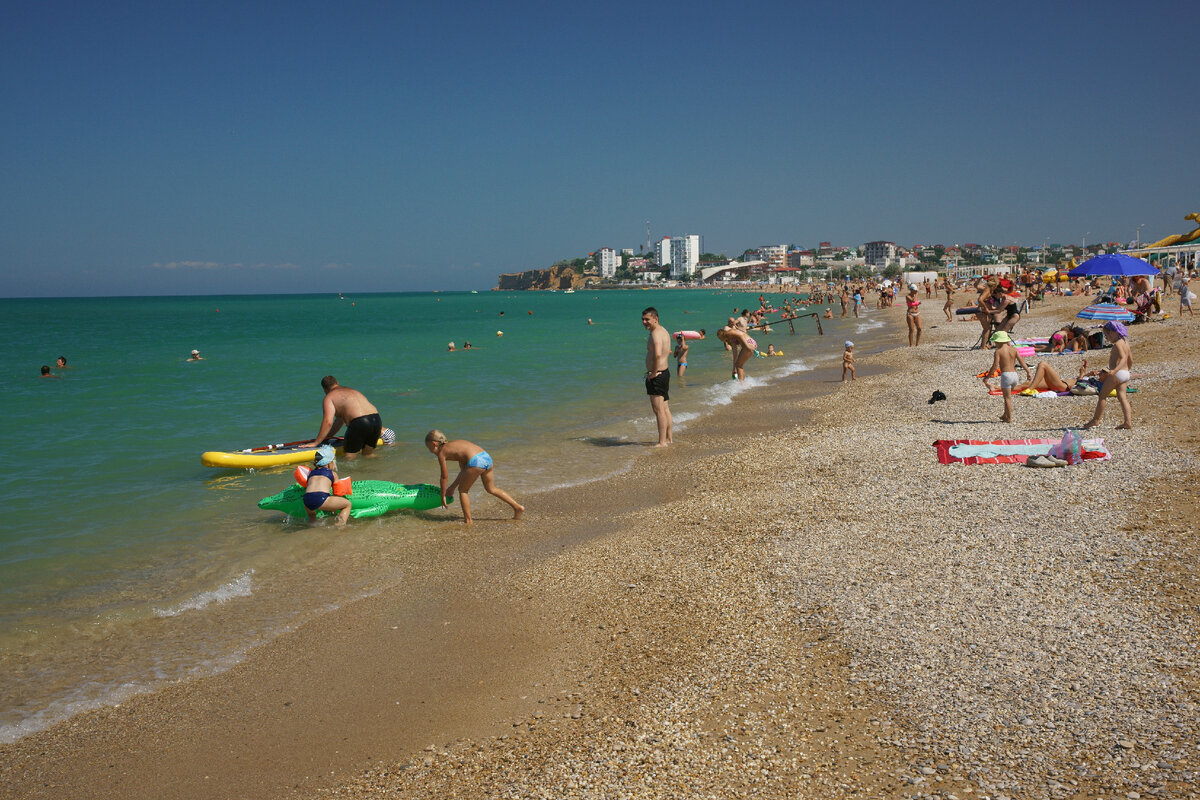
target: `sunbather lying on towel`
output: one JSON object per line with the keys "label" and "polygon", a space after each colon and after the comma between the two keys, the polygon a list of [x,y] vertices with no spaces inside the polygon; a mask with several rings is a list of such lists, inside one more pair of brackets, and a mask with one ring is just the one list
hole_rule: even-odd
{"label": "sunbather lying on towel", "polygon": [[[1011,390],[1015,395],[1026,390],[1064,392],[1069,390],[1072,384],[1067,383],[1047,361],[1040,361],[1032,378],[1028,383],[1019,384]],[[1082,379],[1090,375],[1099,375],[1099,370],[1086,373],[1087,361],[1085,360],[1081,366],[1077,380]],[[986,377],[982,380],[990,392],[996,391],[996,387],[992,386],[991,377]]]}
{"label": "sunbather lying on towel", "polygon": [[1058,353],[1069,352],[1086,352],[1088,348],[1086,332],[1081,328],[1067,324],[1053,334],[1046,344],[1035,345],[1035,349],[1040,352]]}

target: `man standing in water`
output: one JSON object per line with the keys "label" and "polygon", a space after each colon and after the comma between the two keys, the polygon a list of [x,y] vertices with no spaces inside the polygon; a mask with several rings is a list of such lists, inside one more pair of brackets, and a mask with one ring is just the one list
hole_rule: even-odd
{"label": "man standing in water", "polygon": [[669,408],[669,357],[671,353],[670,338],[665,328],[659,324],[659,316],[656,308],[650,307],[642,311],[642,324],[650,332],[647,343],[645,383],[657,424],[658,434],[657,448],[673,443],[672,434],[673,419]]}
{"label": "man standing in water", "polygon": [[318,435],[311,444],[315,446],[319,445],[327,438],[336,434],[344,423],[346,427],[344,454],[346,460],[355,460],[360,450],[367,458],[372,455],[382,433],[381,419],[377,410],[362,393],[348,387],[340,386],[336,378],[332,375],[323,377],[321,384],[325,392],[323,404],[323,419]]}

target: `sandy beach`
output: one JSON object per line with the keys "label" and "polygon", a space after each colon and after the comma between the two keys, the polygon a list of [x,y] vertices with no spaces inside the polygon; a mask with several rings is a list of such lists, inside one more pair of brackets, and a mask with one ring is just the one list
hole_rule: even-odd
{"label": "sandy beach", "polygon": [[[858,342],[859,380],[842,384],[839,369],[822,368],[746,394],[686,429],[666,452],[646,452],[629,472],[607,481],[526,497],[527,519],[513,524],[501,503],[472,494],[479,523],[470,530],[448,518],[437,523],[427,551],[396,567],[397,584],[253,649],[237,667],[73,719],[0,748],[0,798],[746,797],[1103,798],[1200,796],[1196,488],[1198,435],[1195,321],[1179,317],[1132,327],[1134,430],[1120,432],[1116,401],[1091,437],[1102,437],[1113,459],[1053,470],[1007,465],[940,465],[931,446],[936,439],[1055,438],[1090,419],[1095,397],[1015,398],[1015,423],[1001,424],[1002,399],[988,396],[975,375],[990,366],[990,353],[973,349],[977,324],[941,321],[940,303],[928,302],[921,347],[903,348],[903,307],[869,312],[888,321],[875,338]],[[1088,301],[1052,297],[1020,322],[1018,335],[1047,336]],[[1075,375],[1083,356],[1055,356],[1051,362],[1063,375]],[[1092,366],[1106,366],[1106,351],[1090,356]],[[935,388],[948,399],[927,404]]]}

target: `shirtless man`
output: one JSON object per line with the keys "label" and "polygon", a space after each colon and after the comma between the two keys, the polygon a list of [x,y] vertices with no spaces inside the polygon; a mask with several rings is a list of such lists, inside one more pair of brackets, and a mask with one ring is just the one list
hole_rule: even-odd
{"label": "shirtless man", "polygon": [[658,437],[657,448],[672,444],[673,421],[669,406],[669,357],[671,353],[670,336],[664,327],[659,324],[659,316],[656,308],[650,307],[642,312],[642,324],[649,332],[645,362],[645,385],[657,423]]}
{"label": "shirtless man", "polygon": [[362,393],[348,387],[340,386],[336,378],[332,375],[323,377],[321,384],[325,394],[323,405],[323,419],[318,435],[309,445],[316,446],[337,433],[344,423],[346,427],[344,454],[347,461],[356,459],[360,450],[366,457],[371,457],[382,433],[382,423],[377,409],[365,397]]}
{"label": "shirtless man", "polygon": [[[1004,403],[1004,413],[1000,419],[1004,423],[1012,423],[1012,392],[1018,384],[1018,376],[1015,370],[1018,363],[1025,373],[1027,380],[1032,382],[1033,378],[1028,367],[1015,347],[1011,344],[1011,338],[1007,332],[997,330],[990,338],[990,343],[995,346],[995,351],[992,366],[988,373],[999,372]],[[985,377],[985,386],[988,385]]]}

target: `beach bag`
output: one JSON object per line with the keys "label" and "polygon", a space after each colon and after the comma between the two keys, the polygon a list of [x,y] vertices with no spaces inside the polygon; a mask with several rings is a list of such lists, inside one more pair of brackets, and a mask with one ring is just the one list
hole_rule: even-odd
{"label": "beach bag", "polygon": [[1064,460],[1070,465],[1077,464],[1083,462],[1082,451],[1082,438],[1078,432],[1073,429],[1068,429],[1059,443],[1051,447],[1049,454],[1052,458]]}

